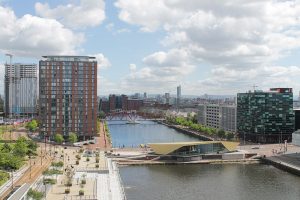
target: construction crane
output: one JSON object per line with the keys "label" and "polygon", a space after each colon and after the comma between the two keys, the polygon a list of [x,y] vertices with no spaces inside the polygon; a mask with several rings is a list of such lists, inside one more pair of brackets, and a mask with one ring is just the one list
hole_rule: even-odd
{"label": "construction crane", "polygon": [[253,87],[253,92],[255,92],[257,87],[259,87],[254,84],[252,87]]}
{"label": "construction crane", "polygon": [[[12,78],[13,80],[12,75],[12,59],[13,55],[8,53],[6,53],[5,56],[8,56],[10,59],[10,63],[9,78],[9,89],[12,88]],[[9,114],[10,119],[12,116],[12,108],[13,104],[12,99],[12,93],[11,91],[13,90],[7,92],[9,92],[9,103],[8,108],[9,106],[8,110],[10,111]]]}

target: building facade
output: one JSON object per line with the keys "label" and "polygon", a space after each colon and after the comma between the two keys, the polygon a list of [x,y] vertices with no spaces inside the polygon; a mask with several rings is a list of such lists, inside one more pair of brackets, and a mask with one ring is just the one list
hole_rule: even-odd
{"label": "building facade", "polygon": [[125,111],[130,110],[134,110],[138,111],[143,105],[143,101],[142,99],[130,98],[126,95],[122,94],[123,95],[120,95],[110,94],[107,102],[107,100],[102,100],[101,103],[101,110],[106,113],[112,112],[120,110],[124,110]]}
{"label": "building facade", "polygon": [[291,88],[271,88],[270,91],[265,92],[261,91],[250,92],[246,93],[239,93],[237,96],[237,130],[239,137],[252,142],[271,143],[282,142],[285,140],[291,141],[291,137],[294,130],[294,123],[295,117],[293,109],[293,93]]}
{"label": "building facade", "polygon": [[181,85],[177,86],[177,95],[176,98],[177,96],[176,102],[177,100],[177,104],[178,108],[181,102]]}
{"label": "building facade", "polygon": [[97,92],[97,64],[95,57],[83,56],[44,56],[45,59],[39,62],[39,103],[40,113],[39,115],[41,124],[40,129],[42,135],[52,138],[56,133],[61,134],[66,138],[70,132],[76,133],[80,139],[87,139],[91,138],[97,134],[97,113],[98,109]]}
{"label": "building facade", "polygon": [[23,64],[15,63],[17,64],[10,65],[6,64],[5,67],[5,112],[7,117],[31,117],[36,115],[37,99],[37,65],[33,64]]}
{"label": "building facade", "polygon": [[208,127],[219,129],[224,129],[222,130],[230,132],[235,133],[236,131],[236,106],[234,105],[211,104],[210,104],[202,104],[198,106],[198,123]]}

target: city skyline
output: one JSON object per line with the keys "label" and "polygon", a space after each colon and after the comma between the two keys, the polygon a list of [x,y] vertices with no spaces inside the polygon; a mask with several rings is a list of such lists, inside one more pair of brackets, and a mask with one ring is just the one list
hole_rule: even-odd
{"label": "city skyline", "polygon": [[[140,1],[136,0],[117,0],[113,1],[91,0],[70,0],[45,2],[31,0],[24,2],[13,0],[2,0],[0,4],[0,17],[7,19],[0,22],[0,40],[1,44],[0,51],[1,74],[4,74],[4,63],[9,60],[4,53],[10,53],[14,55],[13,62],[22,63],[33,63],[37,64],[42,55],[87,55],[96,57],[98,64],[98,95],[105,95],[127,91],[126,93],[146,92],[150,94],[176,93],[176,86],[183,85],[182,95],[194,95],[211,94],[230,95],[251,90],[253,85],[257,85],[259,89],[265,90],[271,87],[292,87],[295,92],[300,90],[300,83],[297,79],[300,73],[298,52],[300,45],[299,23],[300,6],[298,1],[259,1],[249,2],[241,0],[240,2],[230,1],[226,3],[214,1],[192,1],[188,3],[181,1],[162,0],[155,3],[149,0]],[[0,76],[0,94],[4,95],[4,77]],[[77,17],[79,12],[81,17]]]}

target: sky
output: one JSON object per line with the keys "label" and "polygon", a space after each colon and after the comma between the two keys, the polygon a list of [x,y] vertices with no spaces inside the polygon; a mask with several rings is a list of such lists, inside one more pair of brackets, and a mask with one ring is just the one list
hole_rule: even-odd
{"label": "sky", "polygon": [[294,89],[294,95],[298,95],[300,87],[300,1],[296,0],[200,0],[62,0],[40,1],[0,0],[0,94],[4,94],[4,63],[10,61],[4,54],[9,53],[14,55],[13,62],[38,63],[42,55],[85,55],[96,56],[98,63],[98,95],[143,93],[162,94],[166,92],[176,94],[176,86],[181,85],[183,95],[201,95],[205,94],[226,95],[234,95],[239,92],[252,91],[254,86],[261,90],[267,90],[272,87],[290,87]]}

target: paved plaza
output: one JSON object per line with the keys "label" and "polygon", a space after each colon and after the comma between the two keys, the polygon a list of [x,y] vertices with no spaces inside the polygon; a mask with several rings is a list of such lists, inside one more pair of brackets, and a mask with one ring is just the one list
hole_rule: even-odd
{"label": "paved plaza", "polygon": [[[56,157],[56,161],[63,161],[66,167],[74,171],[74,175],[72,179],[72,186],[70,187],[64,186],[67,182],[67,177],[65,174],[57,176],[57,183],[48,191],[47,195],[46,200],[65,200],[74,199],[107,200],[122,200],[126,198],[122,187],[118,169],[117,165],[109,159],[105,157],[104,151],[99,151],[99,163],[96,163],[96,154],[91,150],[87,150],[81,154],[81,157],[78,164],[76,165],[77,160],[76,155],[79,155],[79,149],[75,148],[71,148],[65,149],[60,148],[57,150],[59,153]],[[65,194],[65,190],[68,188],[71,190],[69,194]],[[84,190],[84,195],[79,196],[79,191]],[[82,184],[82,180],[86,180],[86,184]]]}

